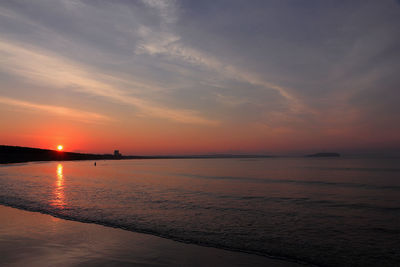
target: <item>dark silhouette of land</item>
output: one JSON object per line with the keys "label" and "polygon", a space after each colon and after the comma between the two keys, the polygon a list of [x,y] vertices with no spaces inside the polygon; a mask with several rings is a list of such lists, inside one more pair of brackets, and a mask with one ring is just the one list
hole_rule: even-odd
{"label": "dark silhouette of land", "polygon": [[59,151],[44,149],[24,147],[14,146],[10,146],[0,145],[0,163],[15,163],[33,161],[50,161],[73,160],[92,160],[111,159],[115,159],[114,155],[108,154],[89,154]]}
{"label": "dark silhouette of land", "polygon": [[[127,156],[120,154],[118,150],[114,151],[114,154],[94,154],[82,153],[68,152],[44,149],[26,147],[14,146],[0,145],[0,163],[15,163],[35,161],[59,161],[82,160],[109,160],[132,159],[183,159],[228,158],[269,158],[277,156],[263,155],[257,155],[241,154],[237,155],[233,154],[217,154],[195,155],[166,155],[144,156]],[[318,153],[314,154],[308,155],[305,157],[340,157],[340,154],[336,153]]]}
{"label": "dark silhouette of land", "polygon": [[0,145],[0,163],[15,163],[35,161],[59,161],[82,160],[109,160],[132,159],[172,159],[195,158],[259,158],[270,157],[272,156],[260,155],[237,155],[223,154],[201,155],[195,155],[179,156],[173,155],[161,156],[126,156],[119,153],[119,151],[115,151],[114,154],[93,154],[69,152],[60,151],[44,149],[15,146]]}

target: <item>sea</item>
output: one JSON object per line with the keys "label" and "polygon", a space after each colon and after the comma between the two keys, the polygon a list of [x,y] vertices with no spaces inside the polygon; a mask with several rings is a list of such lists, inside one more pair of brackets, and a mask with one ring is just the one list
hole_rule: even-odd
{"label": "sea", "polygon": [[75,161],[40,162],[0,165],[0,204],[43,213],[66,219],[92,223],[155,235],[183,242],[244,252],[317,266],[400,266],[400,158],[291,158],[172,159],[111,160],[97,161]]}

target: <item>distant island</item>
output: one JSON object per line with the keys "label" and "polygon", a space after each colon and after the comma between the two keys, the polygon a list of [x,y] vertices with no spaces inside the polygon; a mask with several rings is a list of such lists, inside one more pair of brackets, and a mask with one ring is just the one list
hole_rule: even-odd
{"label": "distant island", "polygon": [[330,152],[328,153],[318,153],[307,155],[305,156],[308,157],[340,157],[340,154],[338,153],[334,153]]}
{"label": "distant island", "polygon": [[242,155],[222,154],[200,155],[191,155],[181,156],[177,155],[157,156],[127,156],[120,154],[118,150],[114,150],[114,154],[94,154],[82,153],[68,152],[45,149],[15,146],[0,145],[0,163],[17,163],[35,161],[60,161],[83,160],[109,160],[132,159],[172,159],[216,158],[262,158],[273,157],[266,155]]}

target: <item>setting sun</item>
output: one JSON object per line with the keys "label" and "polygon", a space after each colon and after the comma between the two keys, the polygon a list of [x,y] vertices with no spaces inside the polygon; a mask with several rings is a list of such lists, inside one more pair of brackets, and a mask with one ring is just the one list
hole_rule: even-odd
{"label": "setting sun", "polygon": [[63,150],[63,146],[62,145],[58,145],[57,148],[60,152],[61,151]]}

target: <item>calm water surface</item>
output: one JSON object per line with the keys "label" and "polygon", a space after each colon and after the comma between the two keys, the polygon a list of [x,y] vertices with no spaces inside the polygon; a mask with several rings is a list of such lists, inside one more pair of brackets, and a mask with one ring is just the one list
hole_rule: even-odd
{"label": "calm water surface", "polygon": [[98,161],[96,168],[92,161],[35,163],[4,165],[0,167],[0,203],[80,221],[93,222],[136,231],[149,233],[182,241],[285,258],[323,266],[400,266],[400,159],[300,158],[267,158],[263,159],[185,159]]}

